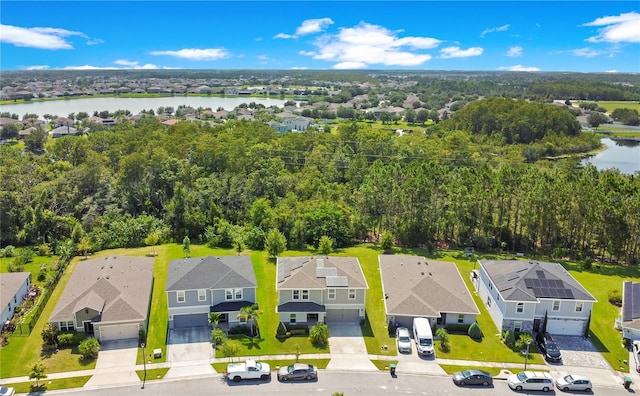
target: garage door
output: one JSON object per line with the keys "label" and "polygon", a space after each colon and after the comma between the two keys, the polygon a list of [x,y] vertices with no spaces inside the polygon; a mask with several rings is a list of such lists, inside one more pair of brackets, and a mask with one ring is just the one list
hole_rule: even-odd
{"label": "garage door", "polygon": [[326,311],[325,322],[359,322],[359,309],[331,309]]}
{"label": "garage door", "polygon": [[174,315],[174,328],[194,327],[203,326],[209,326],[208,319],[208,315],[205,313],[202,314],[177,315]]}
{"label": "garage door", "polygon": [[124,325],[102,326],[100,328],[100,340],[104,342],[105,341],[117,340],[130,339],[137,339],[139,335],[139,324],[122,324]]}
{"label": "garage door", "polygon": [[552,335],[568,335],[579,336],[583,335],[583,327],[585,323],[584,321],[568,320],[559,320],[549,319],[547,325],[547,331]]}

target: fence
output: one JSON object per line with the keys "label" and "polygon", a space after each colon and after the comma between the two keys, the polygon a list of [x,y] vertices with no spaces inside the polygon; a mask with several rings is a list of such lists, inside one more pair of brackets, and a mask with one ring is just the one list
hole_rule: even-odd
{"label": "fence", "polygon": [[56,274],[51,284],[47,286],[44,293],[40,297],[33,308],[27,315],[29,319],[23,319],[20,323],[16,325],[16,328],[12,335],[15,336],[29,336],[36,324],[44,308],[63,273],[64,267],[55,272]]}

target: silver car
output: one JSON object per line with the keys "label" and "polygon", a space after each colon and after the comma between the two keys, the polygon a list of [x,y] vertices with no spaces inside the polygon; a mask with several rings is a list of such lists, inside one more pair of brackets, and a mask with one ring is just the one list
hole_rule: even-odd
{"label": "silver car", "polygon": [[400,327],[396,329],[397,348],[399,352],[404,352],[411,353],[412,351],[411,341],[410,334],[408,329],[404,327]]}
{"label": "silver car", "polygon": [[588,392],[591,392],[592,388],[592,384],[589,378],[585,376],[581,375],[574,375],[570,374],[563,377],[557,378],[555,381],[555,385],[558,389],[563,391],[576,390]]}
{"label": "silver car", "polygon": [[532,390],[548,392],[553,388],[553,380],[549,373],[536,371],[524,371],[509,376],[507,380],[508,385],[511,389],[519,391],[526,390]]}

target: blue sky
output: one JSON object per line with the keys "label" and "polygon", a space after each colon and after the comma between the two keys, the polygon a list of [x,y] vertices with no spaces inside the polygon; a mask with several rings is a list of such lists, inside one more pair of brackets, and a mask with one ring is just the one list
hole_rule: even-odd
{"label": "blue sky", "polygon": [[179,2],[175,1],[69,1],[2,1],[0,5],[0,70],[55,69],[317,69],[491,70],[606,72],[640,72],[640,1],[545,1],[443,2],[421,1],[214,1]]}

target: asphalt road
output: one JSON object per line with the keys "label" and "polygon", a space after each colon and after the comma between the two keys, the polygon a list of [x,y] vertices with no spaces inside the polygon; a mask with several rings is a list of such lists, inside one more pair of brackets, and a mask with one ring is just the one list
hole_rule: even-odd
{"label": "asphalt road", "polygon": [[[272,381],[243,381],[239,383],[226,383],[220,373],[211,378],[183,379],[173,381],[147,382],[143,390],[140,385],[106,389],[61,391],[47,392],[47,394],[62,394],[96,396],[117,395],[180,396],[193,395],[241,395],[256,394],[268,396],[283,395],[291,396],[300,395],[314,395],[331,396],[333,392],[343,392],[345,396],[358,395],[376,396],[401,395],[444,395],[448,396],[481,395],[487,396],[516,395],[573,395],[573,392],[515,392],[509,389],[505,381],[496,381],[493,387],[477,387],[461,388],[454,385],[449,377],[437,377],[421,375],[400,375],[394,378],[385,373],[354,372],[348,373],[320,372],[318,381],[279,383],[274,375]],[[634,393],[621,388],[596,388],[592,395],[628,395]]]}

